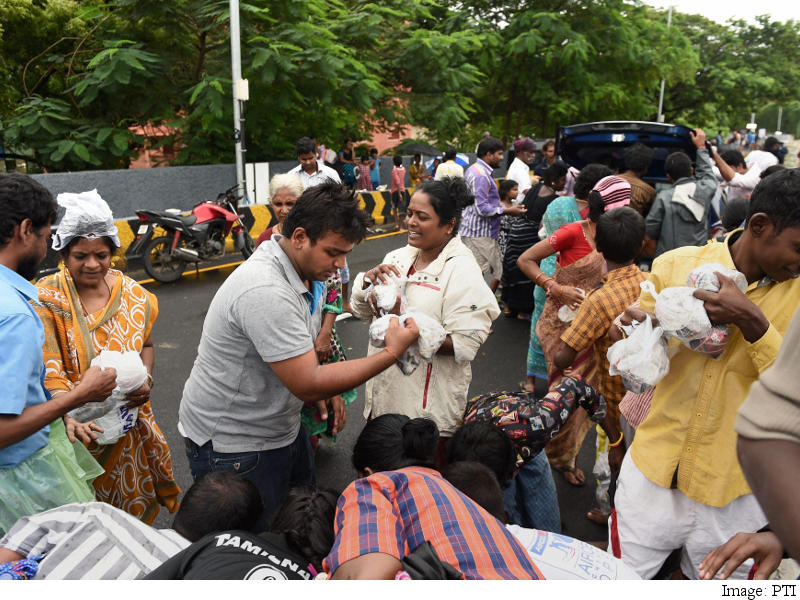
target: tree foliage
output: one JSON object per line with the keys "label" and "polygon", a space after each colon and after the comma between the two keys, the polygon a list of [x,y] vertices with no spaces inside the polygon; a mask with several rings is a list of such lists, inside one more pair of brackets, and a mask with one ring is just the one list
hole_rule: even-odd
{"label": "tree foliage", "polygon": [[[506,140],[522,135],[550,136],[559,124],[594,120],[656,118],[660,78],[667,81],[664,111],[669,121],[718,127],[741,126],[757,108],[800,99],[800,66],[794,59],[800,36],[798,22],[777,23],[764,16],[752,25],[738,20],[723,26],[698,16],[676,13],[668,31],[664,13],[632,0],[388,0],[243,0],[240,6],[243,74],[250,82],[250,100],[245,104],[247,159],[253,161],[290,157],[297,137],[312,134],[334,147],[346,137],[361,139],[373,130],[395,130],[406,123],[422,128],[433,143],[472,144],[486,128]],[[0,145],[6,153],[27,157],[50,171],[125,167],[144,145],[157,143],[140,135],[145,126],[164,126],[158,143],[176,149],[175,165],[233,161],[232,93],[228,0],[0,0]]]}

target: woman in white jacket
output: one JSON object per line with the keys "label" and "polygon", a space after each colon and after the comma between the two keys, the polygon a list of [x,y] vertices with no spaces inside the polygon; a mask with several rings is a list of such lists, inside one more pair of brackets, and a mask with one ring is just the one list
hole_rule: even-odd
{"label": "woman in white jacket", "polygon": [[[440,181],[426,181],[417,188],[410,200],[407,211],[408,245],[387,254],[381,264],[357,277],[353,286],[351,301],[354,315],[367,322],[375,317],[367,291],[369,283],[390,273],[408,277],[405,291],[408,308],[424,313],[438,321],[447,333],[447,337],[431,363],[423,363],[408,377],[398,368],[389,368],[366,383],[365,417],[375,417],[389,413],[401,413],[411,418],[422,417],[432,419],[441,431],[440,449],[461,423],[471,379],[470,364],[490,332],[491,323],[500,313],[497,301],[483,278],[481,271],[471,252],[461,241],[457,234],[463,208],[475,200],[462,178],[446,178]],[[380,350],[370,346],[370,355]],[[399,301],[393,312],[399,313]]]}

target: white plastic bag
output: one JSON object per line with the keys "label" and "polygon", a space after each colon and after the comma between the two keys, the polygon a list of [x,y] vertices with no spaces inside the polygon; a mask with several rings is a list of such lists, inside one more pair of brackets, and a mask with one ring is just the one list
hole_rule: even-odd
{"label": "white plastic bag", "polygon": [[700,266],[692,270],[687,278],[687,286],[712,292],[717,292],[722,288],[716,273],[719,273],[733,280],[736,285],[742,292],[746,291],[748,286],[746,278],[743,273],[733,269],[728,269],[717,263],[708,263]]}
{"label": "white plastic bag", "polygon": [[[576,315],[579,308],[574,309],[570,306],[565,304],[560,307],[557,313],[558,319],[565,323],[571,323],[574,319]],[[584,299],[586,296],[586,292],[580,288],[576,288]]]}
{"label": "white plastic bag", "polygon": [[418,338],[411,347],[416,346],[422,359],[430,362],[445,340],[447,333],[438,321],[424,313],[412,310],[409,310],[404,316],[404,320],[411,317],[418,326],[420,333]]}
{"label": "white plastic bag", "polygon": [[[732,269],[728,269],[717,263],[710,263],[698,267],[691,271],[687,279],[687,285],[693,288],[706,290],[715,293],[719,292],[721,285],[717,276],[717,272],[731,278],[741,291],[745,292],[748,286],[746,278],[741,272]],[[703,336],[697,337],[688,341],[688,346],[693,350],[717,358],[723,353],[730,333],[728,325],[712,325],[708,332]]]}
{"label": "white plastic bag", "polygon": [[368,298],[374,291],[377,307],[381,310],[382,314],[386,314],[394,308],[398,294],[401,298],[401,305],[400,310],[401,314],[405,312],[406,305],[405,296],[405,287],[408,280],[406,277],[399,277],[392,275],[388,275],[389,283],[383,283],[380,280],[376,283],[372,281],[366,291]]}
{"label": "white plastic bag", "polygon": [[[611,471],[608,459],[609,450],[607,438],[601,449],[601,440],[604,436],[598,435],[595,442],[596,448],[596,459],[592,471],[596,478],[595,498],[601,511],[605,514],[611,514],[610,498],[608,492],[610,487],[611,477]],[[598,433],[602,430],[597,426]]]}
{"label": "white plastic bag", "polygon": [[147,380],[147,370],[142,361],[139,353],[134,351],[126,352],[104,350],[93,359],[90,366],[98,366],[102,369],[113,368],[117,371],[116,386],[109,397],[101,403],[88,403],[81,407],[70,412],[70,416],[81,422],[94,421],[96,425],[104,429],[103,433],[98,435],[97,443],[103,445],[112,444],[135,425],[139,410],[126,408],[126,395],[142,386]]}
{"label": "white plastic bag", "polygon": [[711,328],[711,324],[701,300],[693,296],[694,288],[688,287],[668,287],[658,294],[652,281],[645,281],[640,284],[642,290],[650,294],[656,299],[655,314],[660,326],[666,335],[677,338],[688,346],[690,340],[704,337]]}
{"label": "white plastic bag", "polygon": [[79,237],[86,237],[90,239],[97,239],[103,237],[110,237],[116,247],[120,247],[120,241],[110,208],[98,193],[96,189],[80,193],[60,193],[57,197],[58,204],[66,209],[55,233],[52,246],[54,250],[59,251],[67,247],[72,239]]}
{"label": "white plastic bag", "polygon": [[648,314],[646,320],[640,323],[635,321],[629,326],[623,327],[628,337],[618,341],[609,348],[607,355],[609,362],[609,375],[620,375],[627,390],[636,393],[643,393],[649,390],[659,382],[669,372],[669,360],[666,344],[661,327],[653,327],[651,319]]}
{"label": "white plastic bag", "polygon": [[373,346],[380,348],[385,346],[385,335],[392,318],[398,318],[399,326],[403,327],[407,318],[412,318],[419,328],[420,333],[419,337],[401,356],[398,365],[405,375],[410,375],[419,365],[424,360],[430,362],[444,341],[447,334],[443,327],[433,318],[423,313],[415,311],[411,311],[400,316],[387,314],[373,321],[369,328],[370,342]]}

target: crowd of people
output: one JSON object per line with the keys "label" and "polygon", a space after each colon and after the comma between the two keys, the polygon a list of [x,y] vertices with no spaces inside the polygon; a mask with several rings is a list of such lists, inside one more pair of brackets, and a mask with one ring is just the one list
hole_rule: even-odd
{"label": "crowd of people", "polygon": [[[183,389],[177,426],[194,483],[180,501],[169,448],[150,407],[158,304],[156,296],[110,265],[120,240],[110,209],[96,191],[57,196],[24,174],[0,174],[0,579],[642,579],[680,575],[687,578],[769,576],[785,554],[800,557],[793,493],[800,436],[796,368],[800,323],[793,317],[800,301],[800,173],[759,157],[757,149],[719,151],[698,128],[690,134],[697,156],[673,151],[663,164],[668,182],[655,188],[646,180],[654,152],[640,143],[627,147],[623,168],[590,163],[578,171],[559,160],[554,143],[544,144],[542,161],[532,169],[535,142],[517,139],[505,180],[492,178],[506,156],[503,142],[487,135],[478,143],[476,162],[463,168],[453,147],[431,174],[416,156],[407,171],[395,156],[391,190],[395,218],[407,228],[407,240],[351,282],[345,256],[366,237],[369,221],[352,190],[372,184],[377,155],[357,157],[349,139],[339,155],[343,174],[325,164],[330,153],[311,137],[297,140],[297,168],[274,176],[269,187],[274,223],[260,235],[256,252],[226,278],[208,307],[194,364]],[[648,323],[668,333],[665,291],[689,287],[702,267],[710,268],[709,282],[683,297],[696,303],[719,338],[682,341],[678,330],[642,352],[645,366],[663,352],[669,368],[655,384],[636,385],[616,371],[609,354]],[[488,389],[470,398],[471,365],[502,312],[531,324],[520,389]],[[593,425],[596,433],[597,502],[585,516],[607,527],[608,536],[592,545],[563,535],[553,470],[578,487],[587,481],[576,459]],[[343,491],[316,488],[315,452],[321,435],[333,438],[347,425],[347,407],[365,383],[364,426],[351,452],[356,477]],[[371,326],[367,356],[346,358],[336,330],[336,317],[346,311]],[[123,367],[102,362],[111,355],[134,359],[142,377],[123,394]],[[51,244],[61,257],[60,271],[31,284]],[[161,506],[176,515],[170,530],[151,527]],[[117,414],[121,428],[112,436],[99,416]]]}

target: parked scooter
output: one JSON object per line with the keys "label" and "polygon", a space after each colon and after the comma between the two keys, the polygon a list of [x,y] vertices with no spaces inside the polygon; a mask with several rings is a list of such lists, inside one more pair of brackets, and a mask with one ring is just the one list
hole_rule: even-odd
{"label": "parked scooter", "polygon": [[[144,268],[150,277],[160,282],[173,282],[179,279],[188,263],[197,263],[222,257],[225,253],[225,243],[229,235],[233,236],[234,247],[247,259],[255,249],[255,244],[238,210],[237,185],[218,196],[215,201],[207,201],[196,205],[188,216],[183,216],[179,210],[171,209],[164,211],[141,210],[136,211],[139,221],[137,235],[127,254],[131,257],[141,256]],[[153,237],[156,227],[161,228],[166,234]]]}

